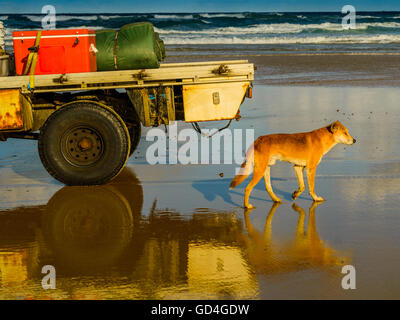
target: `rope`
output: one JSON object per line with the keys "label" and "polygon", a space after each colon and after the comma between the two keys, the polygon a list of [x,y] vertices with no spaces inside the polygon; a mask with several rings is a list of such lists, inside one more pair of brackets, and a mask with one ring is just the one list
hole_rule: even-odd
{"label": "rope", "polygon": [[208,138],[210,138],[216,134],[229,127],[233,119],[231,119],[226,126],[222,127],[212,134],[204,134],[199,126],[197,122],[192,122],[191,124],[195,131],[204,136]]}

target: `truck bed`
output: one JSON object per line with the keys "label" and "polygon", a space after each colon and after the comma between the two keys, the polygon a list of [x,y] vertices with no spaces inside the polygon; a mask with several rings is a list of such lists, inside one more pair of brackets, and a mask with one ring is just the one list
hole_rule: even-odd
{"label": "truck bed", "polygon": [[41,75],[34,75],[34,88],[30,82],[30,76],[18,76],[0,77],[0,90],[5,89],[20,89],[24,93],[30,92],[33,88],[35,93],[43,92],[78,91],[101,89],[136,88],[179,85],[194,84],[202,84],[223,83],[249,81],[254,81],[254,65],[245,60],[235,60],[232,61],[192,62],[163,64],[157,69],[127,70],[121,70],[100,72]]}

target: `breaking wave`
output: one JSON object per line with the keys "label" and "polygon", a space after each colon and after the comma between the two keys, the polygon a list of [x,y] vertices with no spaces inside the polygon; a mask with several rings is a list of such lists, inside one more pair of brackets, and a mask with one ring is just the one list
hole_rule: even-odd
{"label": "breaking wave", "polygon": [[[343,16],[340,12],[309,13],[305,12],[288,13],[282,12],[257,12],[211,13],[205,12],[201,13],[118,13],[108,14],[104,13],[96,14],[60,14],[56,16],[56,28],[78,28],[82,26],[93,29],[110,28],[116,29],[127,23],[146,21],[153,23],[156,31],[160,33],[166,44],[283,44],[310,43],[314,44],[343,43],[398,43],[400,35],[400,12],[357,12],[356,29],[345,30],[341,25]],[[8,14],[0,16],[5,27],[12,30],[35,29],[41,28],[42,14]]]}
{"label": "breaking wave", "polygon": [[400,43],[400,36],[396,35],[375,35],[377,36],[354,37],[326,37],[322,36],[308,37],[255,37],[249,38],[233,36],[229,37],[223,37],[219,36],[213,37],[171,37],[165,38],[165,43],[170,45],[205,44],[335,44],[358,43],[362,44],[373,43]]}
{"label": "breaking wave", "polygon": [[[57,21],[63,21],[76,20],[93,21],[98,20],[98,15],[84,16],[77,15],[79,16],[61,15],[57,15],[56,17]],[[43,15],[24,15],[24,17],[25,17],[31,21],[35,22],[39,22],[42,21],[43,17]]]}

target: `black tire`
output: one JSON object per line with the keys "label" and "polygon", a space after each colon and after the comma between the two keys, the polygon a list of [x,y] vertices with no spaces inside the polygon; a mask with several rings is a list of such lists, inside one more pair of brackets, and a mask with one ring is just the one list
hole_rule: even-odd
{"label": "black tire", "polygon": [[94,102],[79,101],[63,107],[52,114],[46,121],[40,131],[38,144],[39,154],[44,167],[54,178],[67,185],[98,185],[106,183],[118,175],[123,168],[129,156],[130,148],[130,139],[128,130],[121,118],[112,110]]}

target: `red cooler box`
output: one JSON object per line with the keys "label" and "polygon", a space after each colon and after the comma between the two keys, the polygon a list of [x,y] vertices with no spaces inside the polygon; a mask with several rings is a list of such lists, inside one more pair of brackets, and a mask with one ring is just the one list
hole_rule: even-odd
{"label": "red cooler box", "polygon": [[[68,30],[43,30],[40,39],[37,63],[36,62],[35,74],[57,74],[87,72],[96,72],[96,65],[95,31],[86,29],[70,29]],[[22,75],[30,53],[29,48],[34,47],[37,31],[15,31],[13,35],[14,52],[15,56],[16,74]]]}

